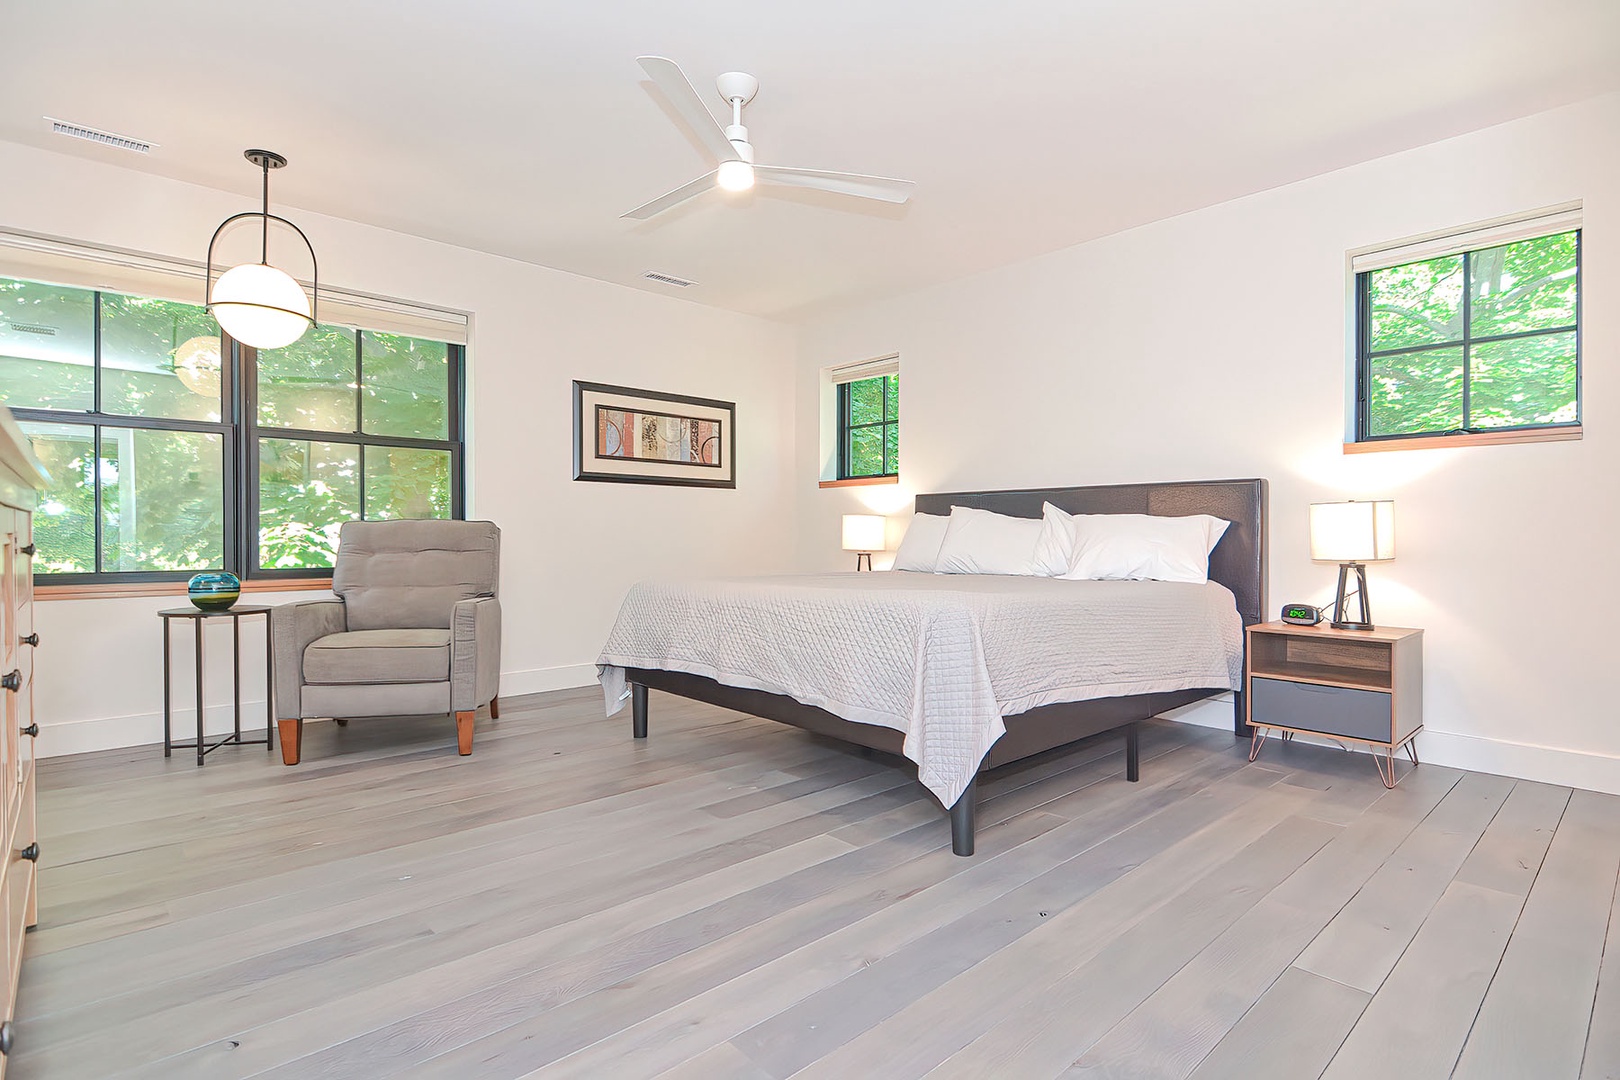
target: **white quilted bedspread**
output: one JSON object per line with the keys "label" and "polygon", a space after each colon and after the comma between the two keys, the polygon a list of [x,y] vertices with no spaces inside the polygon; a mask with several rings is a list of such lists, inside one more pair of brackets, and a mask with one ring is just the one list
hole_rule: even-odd
{"label": "white quilted bedspread", "polygon": [[609,716],[619,711],[628,695],[625,667],[691,672],[728,685],[782,694],[848,720],[892,728],[905,733],[904,753],[919,765],[919,779],[948,807],[955,802],[1004,728],[1001,717],[1056,702],[1196,688],[1238,688],[1241,670],[1241,623],[1232,594],[1221,585],[904,573],[848,574],[647,582],[632,587],[598,661]]}

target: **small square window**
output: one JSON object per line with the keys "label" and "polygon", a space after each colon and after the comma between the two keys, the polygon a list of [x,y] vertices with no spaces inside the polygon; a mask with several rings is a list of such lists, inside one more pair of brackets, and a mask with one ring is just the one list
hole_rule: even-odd
{"label": "small square window", "polygon": [[898,374],[887,374],[839,384],[837,399],[839,452],[837,478],[841,480],[897,476],[899,443]]}
{"label": "small square window", "polygon": [[1356,442],[1577,426],[1580,422],[1579,333],[1581,231],[1577,229],[1360,272],[1356,276],[1357,320]]}

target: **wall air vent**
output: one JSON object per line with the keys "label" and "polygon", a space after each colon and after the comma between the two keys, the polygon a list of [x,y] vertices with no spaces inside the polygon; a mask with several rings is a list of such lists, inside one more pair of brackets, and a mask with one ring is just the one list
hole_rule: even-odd
{"label": "wall air vent", "polygon": [[648,271],[642,276],[647,279],[682,288],[694,286],[697,282],[676,277],[652,271]]}
{"label": "wall air vent", "polygon": [[149,154],[156,144],[51,118],[44,118],[52,133],[143,154]]}
{"label": "wall air vent", "polygon": [[15,332],[48,336],[54,336],[58,333],[55,327],[34,324],[18,323],[9,323],[9,329]]}

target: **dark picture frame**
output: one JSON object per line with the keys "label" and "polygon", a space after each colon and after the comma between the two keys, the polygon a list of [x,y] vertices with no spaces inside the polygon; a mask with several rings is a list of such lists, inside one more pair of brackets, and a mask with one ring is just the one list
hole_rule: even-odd
{"label": "dark picture frame", "polygon": [[[576,380],[572,382],[573,426],[573,475],[575,481],[651,484],[688,487],[735,488],[735,402]],[[626,426],[642,429],[641,436],[625,432]]]}

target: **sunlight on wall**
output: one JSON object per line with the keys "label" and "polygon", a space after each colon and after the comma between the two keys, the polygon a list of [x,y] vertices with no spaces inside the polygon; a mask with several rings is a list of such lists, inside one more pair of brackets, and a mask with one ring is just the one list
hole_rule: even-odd
{"label": "sunlight on wall", "polygon": [[1293,471],[1316,486],[1345,497],[1360,498],[1391,498],[1404,487],[1454,461],[1459,451],[1442,449],[1347,454],[1338,446],[1325,446],[1320,450],[1292,461]]}

